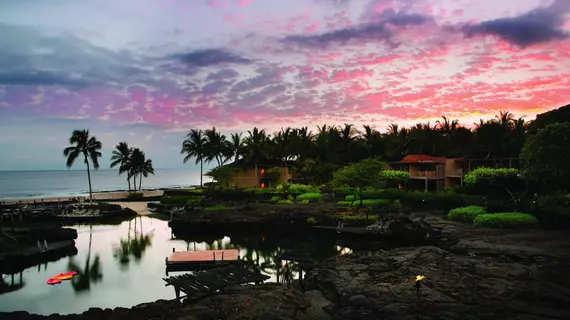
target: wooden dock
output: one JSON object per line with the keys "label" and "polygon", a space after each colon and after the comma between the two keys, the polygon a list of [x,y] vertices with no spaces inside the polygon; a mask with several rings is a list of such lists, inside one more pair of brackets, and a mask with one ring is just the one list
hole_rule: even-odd
{"label": "wooden dock", "polygon": [[[251,283],[259,284],[270,278],[270,277],[251,270],[232,265],[205,271],[198,271],[193,274],[186,274],[167,278],[163,278],[167,286],[174,286],[177,299],[184,298],[191,299],[195,299],[212,294],[228,286],[235,285],[241,285]],[[186,295],[182,297],[179,295],[182,291]]]}
{"label": "wooden dock", "polygon": [[177,252],[173,250],[173,252],[170,257],[166,258],[166,266],[167,272],[172,271],[185,271],[210,268],[222,265],[235,264],[239,263],[240,259],[239,254],[239,250],[235,249],[230,249],[228,250],[211,250],[189,251],[183,251]]}

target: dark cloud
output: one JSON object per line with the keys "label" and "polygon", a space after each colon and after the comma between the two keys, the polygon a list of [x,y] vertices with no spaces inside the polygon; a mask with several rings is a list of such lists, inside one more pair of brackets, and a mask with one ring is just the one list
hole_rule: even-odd
{"label": "dark cloud", "polygon": [[202,67],[214,65],[227,64],[243,64],[250,63],[251,60],[242,57],[228,50],[224,49],[204,49],[187,53],[183,53],[171,55],[170,57],[179,60],[179,61],[191,66]]}
{"label": "dark cloud", "polygon": [[509,18],[501,18],[465,26],[462,30],[466,36],[470,37],[476,35],[495,35],[510,43],[521,47],[525,47],[540,43],[566,38],[570,36],[561,29],[564,22],[564,15],[570,11],[570,1],[566,0],[557,0],[551,6],[543,8],[536,9],[517,17]]}
{"label": "dark cloud", "polygon": [[388,26],[403,27],[422,25],[432,20],[429,17],[416,14],[396,13],[390,9],[373,19],[375,21],[362,24],[357,26],[341,29],[316,35],[294,35],[285,37],[283,41],[286,43],[309,47],[325,47],[334,44],[345,44],[352,40],[361,41],[392,41],[393,33]]}
{"label": "dark cloud", "polygon": [[83,86],[93,84],[113,85],[144,73],[137,65],[135,61],[125,52],[118,53],[99,47],[95,46],[88,42],[66,34],[53,35],[44,32],[38,28],[0,23],[0,84]]}

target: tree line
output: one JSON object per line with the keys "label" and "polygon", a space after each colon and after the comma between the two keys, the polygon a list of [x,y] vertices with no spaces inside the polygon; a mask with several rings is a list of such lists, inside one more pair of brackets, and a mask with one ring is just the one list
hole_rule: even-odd
{"label": "tree line", "polygon": [[406,128],[392,123],[384,133],[367,124],[359,128],[351,124],[340,126],[321,125],[314,133],[306,127],[296,128],[287,127],[271,134],[256,127],[251,130],[244,136],[240,133],[233,133],[227,136],[213,128],[205,130],[191,129],[182,144],[181,153],[185,155],[184,162],[194,158],[196,164],[200,164],[202,173],[203,163],[215,162],[218,167],[241,158],[255,167],[257,174],[257,166],[267,160],[280,160],[286,165],[293,162],[295,170],[308,177],[311,183],[321,184],[330,181],[334,172],[345,165],[369,158],[380,158],[386,161],[398,161],[408,154],[426,154],[434,156],[457,157],[473,155],[483,158],[518,158],[530,123],[521,118],[515,118],[512,113],[505,111],[488,120],[481,120],[473,125],[472,129],[444,116],[433,124],[429,122],[422,123]]}
{"label": "tree line", "polygon": [[[110,169],[118,166],[119,170],[119,175],[126,173],[129,193],[132,191],[142,190],[142,177],[146,178],[150,174],[154,175],[154,170],[151,158],[147,159],[145,153],[138,148],[129,147],[128,142],[120,142],[112,152]],[[90,164],[96,171],[99,167],[99,158],[103,156],[100,151],[102,148],[102,143],[94,136],[90,135],[89,130],[73,130],[69,142],[70,145],[64,149],[63,154],[66,158],[66,165],[69,169],[74,164],[76,159],[82,157],[86,166],[89,186],[89,192],[90,198],[92,201],[92,185],[91,181]],[[132,180],[132,189],[131,186],[131,178]]]}

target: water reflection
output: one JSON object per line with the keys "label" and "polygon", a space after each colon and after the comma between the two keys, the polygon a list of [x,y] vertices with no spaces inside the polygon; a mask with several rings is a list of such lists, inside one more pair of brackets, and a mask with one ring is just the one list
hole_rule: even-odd
{"label": "water reflection", "polygon": [[[0,295],[0,311],[14,311],[23,310],[33,313],[48,315],[55,313],[63,314],[80,313],[92,307],[106,308],[127,307],[160,299],[175,299],[174,289],[164,286],[165,259],[173,251],[216,249],[238,249],[241,257],[248,267],[270,276],[272,282],[288,282],[299,277],[299,266],[295,263],[283,261],[278,274],[274,259],[279,253],[288,251],[310,253],[317,261],[350,251],[347,246],[334,239],[328,239],[312,237],[289,237],[272,234],[258,235],[249,234],[241,235],[195,235],[185,238],[171,239],[171,231],[167,222],[147,217],[138,217],[130,221],[126,221],[118,225],[72,226],[79,231],[76,243],[78,254],[74,257],[68,257],[24,270],[21,279],[16,273],[13,283],[10,277],[1,277],[0,290],[5,293]],[[46,280],[60,273],[74,270],[79,272],[73,279],[54,286],[47,285]]]}
{"label": "water reflection", "polygon": [[74,258],[71,258],[68,263],[68,269],[71,271],[76,271],[79,273],[73,277],[71,281],[73,288],[75,292],[89,291],[92,283],[94,284],[101,281],[103,277],[101,270],[101,263],[100,256],[97,254],[95,255],[92,263],[91,262],[92,244],[93,232],[92,226],[90,226],[89,239],[88,251],[85,263],[83,268],[80,268]]}
{"label": "water reflection", "polygon": [[276,265],[275,257],[281,253],[286,252],[309,253],[313,259],[319,261],[337,255],[349,254],[353,250],[344,246],[335,239],[320,238],[307,236],[303,237],[267,237],[263,235],[243,235],[235,234],[230,237],[220,237],[204,235],[176,235],[177,239],[173,241],[184,241],[185,245],[185,250],[207,250],[238,249],[240,252],[240,257],[247,268],[260,272],[271,277],[267,282],[289,283],[293,280],[298,279],[300,275],[304,277],[305,270],[302,271],[298,263],[284,260],[280,261],[280,265]]}
{"label": "water reflection", "polygon": [[[122,268],[127,268],[131,260],[131,256],[138,264],[142,258],[145,251],[151,246],[153,233],[152,231],[145,235],[143,229],[143,221],[142,217],[138,217],[138,224],[136,219],[129,221],[127,236],[127,238],[121,238],[118,244],[114,246],[114,257],[117,258]],[[137,224],[139,227],[138,232],[137,231]]]}
{"label": "water reflection", "polygon": [[23,280],[23,273],[21,272],[17,278],[19,279],[17,280],[14,279],[16,278],[14,274],[8,275],[2,275],[0,278],[0,294],[8,293],[13,291],[17,291],[25,286],[25,282]]}

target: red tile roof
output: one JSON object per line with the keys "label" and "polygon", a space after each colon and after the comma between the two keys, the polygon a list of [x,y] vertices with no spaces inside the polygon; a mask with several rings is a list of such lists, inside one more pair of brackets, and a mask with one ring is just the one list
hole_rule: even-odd
{"label": "red tile roof", "polygon": [[407,164],[418,163],[445,163],[446,159],[445,157],[435,157],[423,154],[412,154],[405,156],[399,163]]}

